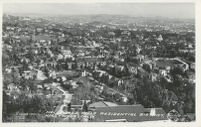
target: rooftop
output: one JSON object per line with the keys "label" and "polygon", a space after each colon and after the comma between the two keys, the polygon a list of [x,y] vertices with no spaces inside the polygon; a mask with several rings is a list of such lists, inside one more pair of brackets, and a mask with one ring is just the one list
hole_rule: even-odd
{"label": "rooftop", "polygon": [[110,102],[104,101],[99,101],[101,102],[96,102],[89,105],[89,107],[103,107],[114,106],[118,106],[118,104]]}
{"label": "rooftop", "polygon": [[104,121],[118,119],[125,119],[129,122],[133,122],[148,121],[165,120],[167,120],[165,113],[165,111],[161,108],[145,108],[140,104],[136,104],[138,105],[125,105],[109,106],[97,107],[95,108],[96,114],[96,121],[100,121],[98,122]]}

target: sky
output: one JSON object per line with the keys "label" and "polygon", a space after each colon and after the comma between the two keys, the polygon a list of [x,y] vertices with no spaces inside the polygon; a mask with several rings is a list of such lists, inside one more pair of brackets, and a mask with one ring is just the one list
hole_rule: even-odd
{"label": "sky", "polygon": [[8,3],[3,5],[3,11],[6,13],[14,13],[27,14],[31,13],[38,14],[59,15],[81,15],[102,14],[123,15],[133,16],[138,17],[138,16],[147,17],[158,17],[179,18],[195,18],[195,5],[192,3],[14,3]]}

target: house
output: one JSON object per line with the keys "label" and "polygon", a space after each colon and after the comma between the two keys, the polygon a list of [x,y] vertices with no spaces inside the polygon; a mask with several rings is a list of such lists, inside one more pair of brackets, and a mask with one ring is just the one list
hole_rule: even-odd
{"label": "house", "polygon": [[58,55],[57,56],[57,60],[60,60],[64,58],[65,57],[61,54],[60,54]]}
{"label": "house", "polygon": [[188,72],[187,73],[189,80],[189,82],[194,83],[195,83],[195,73],[190,71]]}
{"label": "house", "polygon": [[170,72],[171,68],[171,66],[166,66],[165,68],[168,73]]}
{"label": "house", "polygon": [[191,63],[190,66],[191,69],[194,70],[195,70],[195,63]]}
{"label": "house", "polygon": [[77,69],[80,70],[85,68],[85,62],[80,61],[78,62],[77,63]]}
{"label": "house", "polygon": [[64,56],[64,58],[68,58],[73,57],[72,54],[71,50],[67,47],[63,46],[61,47],[61,51]]}
{"label": "house", "polygon": [[128,102],[128,99],[125,95],[124,97],[123,95],[122,100],[124,103]]}
{"label": "house", "polygon": [[51,78],[56,79],[56,72],[55,71],[51,71],[49,74],[49,77],[53,77]]}
{"label": "house", "polygon": [[83,77],[87,76],[87,72],[84,70],[81,75],[83,76],[81,77]]}
{"label": "house", "polygon": [[38,32],[42,32],[43,28],[36,28],[37,33]]}
{"label": "house", "polygon": [[152,82],[157,81],[158,74],[156,73],[151,72],[149,76],[149,80],[150,78]]}
{"label": "house", "polygon": [[137,55],[137,59],[141,62],[145,59],[144,55]]}
{"label": "house", "polygon": [[73,63],[72,62],[68,62],[67,65],[68,65],[68,69],[71,70],[73,65]]}
{"label": "house", "polygon": [[78,86],[78,84],[74,81],[70,80],[70,83],[73,89],[76,89]]}
{"label": "house", "polygon": [[12,69],[10,68],[6,68],[5,70],[8,74],[12,72]]}
{"label": "house", "polygon": [[156,39],[160,42],[163,41],[163,38],[161,34],[160,34],[158,38]]}
{"label": "house", "polygon": [[102,86],[96,85],[95,88],[96,91],[100,93],[102,93],[104,89],[104,86]]}
{"label": "house", "polygon": [[129,73],[137,75],[137,66],[128,66],[128,69]]}
{"label": "house", "polygon": [[47,78],[41,70],[37,70],[37,74],[36,79],[39,80],[43,80],[47,79]]}
{"label": "house", "polygon": [[134,80],[130,81],[132,80],[125,80],[124,87],[125,85],[125,93],[130,94],[128,93],[132,93],[132,91],[136,88],[137,80],[136,79]]}
{"label": "house", "polygon": [[131,32],[126,30],[122,32],[121,31],[121,35],[125,35],[130,36],[131,34]]}
{"label": "house", "polygon": [[121,86],[124,82],[123,80],[119,80],[117,84],[119,85],[117,86]]}
{"label": "house", "polygon": [[11,84],[7,85],[7,89],[11,91],[12,91],[18,88],[17,87],[14,83],[9,83]]}
{"label": "house", "polygon": [[38,90],[39,89],[43,89],[43,86],[41,85],[37,85]]}
{"label": "house", "polygon": [[36,73],[35,71],[31,71],[27,70],[29,71],[24,71],[22,75],[25,79],[33,79],[35,77]]}
{"label": "house", "polygon": [[160,69],[159,71],[160,75],[165,76],[167,76],[167,70],[163,69]]}

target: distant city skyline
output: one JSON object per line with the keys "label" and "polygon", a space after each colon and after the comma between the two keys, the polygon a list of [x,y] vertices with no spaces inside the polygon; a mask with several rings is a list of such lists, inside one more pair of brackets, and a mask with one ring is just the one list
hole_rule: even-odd
{"label": "distant city skyline", "polygon": [[189,18],[194,19],[195,17],[195,5],[192,3],[12,3],[8,4],[8,3],[3,5],[3,12],[6,13],[30,14],[37,14],[58,15],[91,15],[102,14],[121,15],[125,15],[139,17],[158,17],[179,18]]}

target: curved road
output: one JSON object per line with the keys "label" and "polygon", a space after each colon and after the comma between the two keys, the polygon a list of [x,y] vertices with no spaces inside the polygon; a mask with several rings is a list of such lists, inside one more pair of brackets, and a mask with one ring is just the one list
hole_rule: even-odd
{"label": "curved road", "polygon": [[56,115],[62,114],[66,114],[65,113],[63,110],[63,109],[67,104],[71,102],[72,96],[74,94],[69,94],[68,91],[63,90],[63,88],[59,86],[57,88],[62,92],[63,92],[64,97],[65,95],[63,102],[63,103],[60,107],[59,109],[56,113]]}

